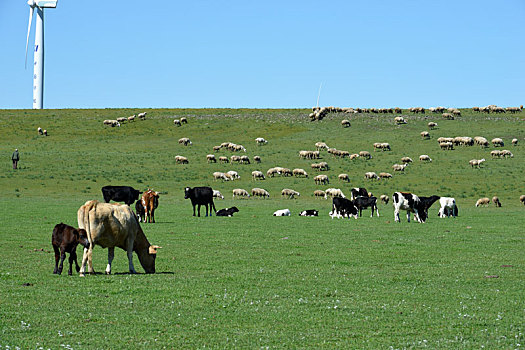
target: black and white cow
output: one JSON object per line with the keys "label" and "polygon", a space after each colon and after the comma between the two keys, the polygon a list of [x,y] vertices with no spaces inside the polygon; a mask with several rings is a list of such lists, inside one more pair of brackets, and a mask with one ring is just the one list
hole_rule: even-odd
{"label": "black and white cow", "polygon": [[219,216],[232,217],[235,212],[239,212],[238,208],[234,206],[234,207],[223,209],[221,209],[216,212],[216,216]]}
{"label": "black and white cow", "polygon": [[394,214],[394,218],[396,222],[400,222],[399,214],[400,210],[407,210],[407,221],[410,222],[410,213],[413,212],[415,216],[416,221],[422,223],[426,222],[427,214],[425,210],[424,205],[417,195],[411,193],[403,192],[395,192],[392,197],[393,198]]}
{"label": "black and white cow", "polygon": [[318,216],[318,211],[314,209],[312,210],[304,210],[299,213],[299,216]]}
{"label": "black and white cow", "polygon": [[104,200],[107,204],[112,200],[118,202],[123,202],[128,205],[132,204],[139,199],[139,195],[143,192],[136,190],[132,187],[128,186],[105,186],[101,188]]}
{"label": "black and white cow", "polygon": [[351,191],[351,195],[350,199],[353,200],[360,196],[367,197],[369,197],[369,192],[364,188],[352,188]]}
{"label": "black and white cow", "polygon": [[358,196],[354,201],[355,206],[358,208],[360,218],[362,215],[362,210],[370,207],[371,209],[371,216],[372,218],[374,213],[374,209],[375,209],[377,217],[379,217],[379,214],[377,204],[377,198],[373,196],[371,197]]}
{"label": "black and white cow", "polygon": [[212,216],[212,209],[217,213],[213,200],[213,191],[211,187],[193,187],[195,188],[185,187],[185,199],[190,199],[193,207],[193,216],[195,216],[195,206],[198,205],[198,215],[200,218],[200,209],[201,205],[205,205],[206,209],[206,216],[208,216],[208,204],[210,207],[210,216]]}
{"label": "black and white cow", "polygon": [[333,197],[332,210],[329,215],[333,218],[336,217],[338,218],[345,217],[349,218],[353,217],[357,219],[358,210],[353,201],[347,199],[347,198]]}
{"label": "black and white cow", "polygon": [[455,199],[452,197],[441,197],[439,201],[440,201],[440,208],[438,212],[438,216],[442,218],[447,217],[453,216],[454,217],[458,216],[458,208]]}

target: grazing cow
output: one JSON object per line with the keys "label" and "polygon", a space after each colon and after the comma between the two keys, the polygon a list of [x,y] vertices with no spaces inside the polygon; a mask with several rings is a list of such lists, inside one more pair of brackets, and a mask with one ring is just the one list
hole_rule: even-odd
{"label": "grazing cow", "polygon": [[441,197],[439,200],[440,204],[440,208],[438,212],[438,216],[441,218],[448,217],[452,216],[455,217],[458,215],[458,207],[457,207],[455,199],[452,197]]}
{"label": "grazing cow", "polygon": [[[80,268],[77,261],[76,249],[79,242],[85,248],[89,248],[89,243],[85,229],[78,229],[60,222],[54,227],[52,235],[52,244],[55,254],[55,267],[53,273],[61,275],[63,268],[63,264],[67,253],[69,253],[69,266],[68,275],[72,275],[72,264],[75,263],[76,271],[79,272]],[[60,265],[58,264],[60,259]]]}
{"label": "grazing cow", "polygon": [[351,200],[355,200],[358,196],[369,197],[369,195],[368,191],[364,188],[352,188],[351,190],[351,194],[350,198]]}
{"label": "grazing cow", "polygon": [[280,209],[282,210],[278,210],[273,213],[273,216],[290,216],[291,214],[290,210],[288,209]]}
{"label": "grazing cow", "polygon": [[377,217],[379,217],[379,214],[377,204],[377,198],[372,196],[373,197],[369,197],[359,196],[354,200],[355,207],[356,206],[359,211],[359,215],[361,218],[362,214],[362,210],[367,208],[370,207],[371,209],[371,216],[372,218],[374,213],[374,209],[375,209]]}
{"label": "grazing cow", "polygon": [[353,201],[347,199],[347,198],[333,197],[332,210],[329,214],[332,218],[337,217],[337,218],[346,217],[348,218],[353,217],[357,219],[358,210]]}
{"label": "grazing cow", "polygon": [[86,230],[89,247],[84,249],[82,264],[80,270],[80,276],[84,276],[86,264],[88,262],[88,273],[94,273],[92,261],[92,254],[95,244],[99,245],[104,248],[108,247],[108,263],[105,273],[111,274],[111,266],[114,256],[114,248],[119,247],[127,252],[130,273],[136,273],[133,263],[133,251],[137,254],[139,260],[146,273],[155,273],[155,261],[157,250],[160,246],[150,245],[130,207],[126,205],[103,203],[95,200],[91,200],[82,205],[77,212],[77,216],[79,228]]}
{"label": "grazing cow", "polygon": [[151,223],[155,223],[154,212],[158,205],[159,193],[155,191],[149,189],[142,195],[141,204],[143,205],[145,213],[145,222]]}
{"label": "grazing cow", "polygon": [[428,210],[432,205],[434,203],[441,198],[438,196],[434,195],[429,197],[419,196],[419,198],[425,211],[426,213],[427,211],[427,218],[428,216]]}
{"label": "grazing cow", "polygon": [[193,216],[195,216],[195,206],[198,205],[198,217],[200,217],[200,209],[201,205],[205,205],[206,209],[206,216],[208,216],[208,204],[210,207],[210,216],[212,216],[212,208],[216,214],[216,209],[213,200],[213,190],[209,187],[193,187],[195,188],[185,187],[185,199],[190,199],[193,207]]}
{"label": "grazing cow", "polygon": [[410,214],[412,211],[415,215],[416,221],[423,223],[426,221],[427,215],[425,211],[422,203],[418,196],[414,194],[405,192],[395,192],[392,197],[393,198],[394,214],[394,218],[396,222],[400,222],[399,213],[400,210],[407,210],[407,221],[410,222]]}
{"label": "grazing cow", "polygon": [[299,213],[299,216],[310,216],[308,217],[314,216],[318,216],[318,211],[314,209],[312,210],[304,210]]}
{"label": "grazing cow", "polygon": [[216,216],[221,216],[232,217],[235,212],[239,212],[238,208],[234,206],[234,207],[223,209],[221,209],[216,212]]}
{"label": "grazing cow", "polygon": [[132,187],[128,186],[103,186],[102,189],[103,197],[105,202],[108,203],[112,200],[118,202],[123,202],[128,205],[132,204],[139,199],[139,195],[143,192],[136,190]]}

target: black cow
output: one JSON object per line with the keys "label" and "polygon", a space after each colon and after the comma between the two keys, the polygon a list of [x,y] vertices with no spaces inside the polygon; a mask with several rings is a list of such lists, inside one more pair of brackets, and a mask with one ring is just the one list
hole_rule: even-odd
{"label": "black cow", "polygon": [[200,209],[201,205],[206,205],[206,216],[208,216],[208,205],[210,205],[210,216],[212,216],[212,208],[217,213],[213,200],[213,192],[212,188],[208,187],[193,187],[195,188],[185,187],[185,199],[190,199],[193,207],[193,216],[195,216],[195,206],[198,205],[198,215],[200,218]]}
{"label": "black cow", "polygon": [[355,206],[358,208],[360,218],[362,215],[362,210],[371,207],[371,217],[373,217],[374,211],[375,208],[376,214],[379,218],[379,214],[377,204],[377,198],[373,196],[371,197],[358,196],[354,201]]}
{"label": "black cow", "polygon": [[354,200],[359,196],[368,197],[369,195],[368,191],[364,188],[352,188],[351,191],[351,195],[350,199],[353,200]]}
{"label": "black cow", "polygon": [[434,195],[429,197],[419,196],[419,198],[423,207],[426,213],[428,210],[436,201],[440,199],[440,196]]}
{"label": "black cow", "polygon": [[299,216],[318,216],[318,211],[314,209],[312,210],[304,210],[299,213]]}
{"label": "black cow", "polygon": [[[78,229],[60,222],[54,227],[52,235],[52,244],[55,254],[55,267],[53,273],[56,274],[61,274],[63,269],[63,263],[66,257],[66,253],[70,253],[68,275],[72,275],[72,268],[73,260],[75,263],[77,273],[80,269],[77,260],[76,250],[78,243],[82,244],[85,248],[89,248],[89,242],[87,238],[87,232],[83,229]],[[60,259],[60,265],[58,264]]]}
{"label": "black cow", "polygon": [[223,209],[221,209],[216,212],[216,216],[221,216],[232,217],[235,212],[239,212],[238,208],[234,206],[234,207]]}
{"label": "black cow", "polygon": [[353,201],[347,199],[347,198],[333,197],[332,211],[330,213],[331,218],[338,217],[338,218],[345,217],[349,218],[352,216],[357,219],[358,210]]}
{"label": "black cow", "polygon": [[109,203],[111,200],[119,202],[123,202],[128,205],[132,204],[139,199],[139,195],[143,192],[136,190],[132,187],[128,186],[103,186],[102,189],[103,196],[106,203]]}
{"label": "black cow", "polygon": [[139,222],[145,222],[146,218],[146,215],[144,205],[143,205],[141,200],[137,200],[137,201],[135,204],[136,214]]}

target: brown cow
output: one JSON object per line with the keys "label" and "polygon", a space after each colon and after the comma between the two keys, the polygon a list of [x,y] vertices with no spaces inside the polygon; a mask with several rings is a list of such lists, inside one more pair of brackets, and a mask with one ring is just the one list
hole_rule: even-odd
{"label": "brown cow", "polygon": [[153,223],[155,223],[154,214],[155,209],[158,207],[158,203],[159,193],[155,191],[149,189],[142,195],[142,199],[141,201],[142,205],[144,208],[145,217],[144,222]]}
{"label": "brown cow", "polygon": [[78,226],[86,231],[89,244],[89,248],[85,249],[80,270],[80,276],[84,276],[86,264],[88,262],[88,269],[89,273],[94,273],[92,261],[92,252],[95,245],[96,244],[108,249],[108,264],[106,270],[106,274],[111,274],[111,264],[114,257],[114,248],[117,247],[127,251],[130,273],[136,273],[132,260],[134,251],[137,255],[140,262],[146,273],[155,273],[155,260],[158,247],[150,244],[140,226],[137,219],[131,209],[128,205],[120,205],[116,203],[102,203],[95,200],[91,200],[82,205],[77,212]]}
{"label": "brown cow", "polygon": [[[53,273],[61,275],[63,268],[63,263],[66,257],[66,253],[70,253],[68,275],[72,275],[72,268],[73,260],[75,263],[77,273],[80,269],[77,260],[76,250],[78,243],[82,244],[85,248],[89,248],[89,242],[87,238],[87,232],[83,229],[78,229],[60,222],[54,227],[52,235],[52,243],[55,254],[55,267]],[[60,265],[58,264],[60,259]]]}

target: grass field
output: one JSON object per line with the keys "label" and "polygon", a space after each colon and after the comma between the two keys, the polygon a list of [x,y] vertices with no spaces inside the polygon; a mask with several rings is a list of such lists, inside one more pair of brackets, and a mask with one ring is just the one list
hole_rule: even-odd
{"label": "grass field", "polygon": [[[0,144],[4,160],[0,166],[0,219],[0,349],[11,348],[240,348],[519,348],[525,346],[524,206],[519,203],[519,196],[524,193],[525,113],[496,115],[478,114],[463,109],[461,118],[447,122],[438,116],[405,114],[409,124],[396,126],[391,115],[351,115],[352,127],[343,130],[339,122],[349,115],[332,114],[321,122],[309,122],[307,110],[148,109],[148,119],[112,128],[102,126],[102,120],[132,115],[142,111],[105,109],[101,110],[0,110]],[[54,258],[50,241],[53,225],[63,222],[77,227],[76,211],[87,199],[102,199],[100,187],[110,185],[129,185],[141,190],[152,188],[161,192],[155,223],[141,225],[150,241],[163,247],[158,253],[155,275],[127,275],[127,259],[123,250],[116,250],[112,276],[102,275],[108,254],[98,246],[94,251],[95,276],[53,276]],[[368,209],[359,220],[332,220],[328,215],[331,202],[313,198],[313,190],[339,187],[348,195],[350,187],[365,187],[377,196],[403,190],[422,195],[454,196],[459,204],[459,218],[439,220],[435,203],[426,224],[408,223],[402,213],[402,223],[394,223],[392,205],[379,204],[380,218],[370,218]],[[298,159],[299,150],[314,150],[316,141],[325,141],[329,146],[355,153],[367,149],[374,157],[369,161],[331,158],[324,150],[322,158],[330,164],[330,186],[315,186],[309,160]],[[214,201],[218,209],[236,205],[241,210],[232,218],[193,218],[190,201],[183,199],[183,187],[209,185],[223,193],[227,199]],[[502,137],[515,158],[491,160],[490,151],[495,148],[459,147],[452,151],[441,151],[436,140],[440,136]],[[244,145],[248,156],[261,155],[262,164],[207,164],[205,157],[215,145],[228,141]],[[251,172],[276,166],[306,169],[310,178],[271,178],[255,183],[249,179]],[[402,156],[410,156],[415,162],[390,180],[364,181],[365,171],[390,172]],[[261,187],[270,191],[271,199],[231,200],[231,189]],[[212,171],[238,170],[242,179],[232,182],[213,182]],[[477,198],[499,196],[503,207],[474,208]],[[431,120],[439,123],[430,140],[422,140],[419,134]],[[13,172],[9,158],[15,147],[21,151],[20,169]],[[282,188],[291,188],[302,193],[297,200],[280,199]],[[299,209],[320,209],[319,218],[297,217]],[[373,152],[373,142],[390,142],[391,152]],[[290,208],[292,217],[272,217],[273,210]],[[469,159],[487,159],[482,169],[471,169]],[[173,126],[173,118],[187,116],[189,123],[180,127]],[[175,165],[174,155],[188,156],[189,165]],[[337,175],[344,172],[350,175],[350,184],[339,183]],[[434,162],[420,165],[419,154],[429,154]],[[194,144],[187,147],[178,144],[179,137],[189,137]],[[270,142],[264,146],[256,146],[254,139],[262,136]],[[48,130],[49,137],[37,136],[37,126]],[[510,139],[518,138],[522,145],[511,146]],[[216,156],[234,154],[222,149]],[[136,270],[143,271],[135,255]]]}

